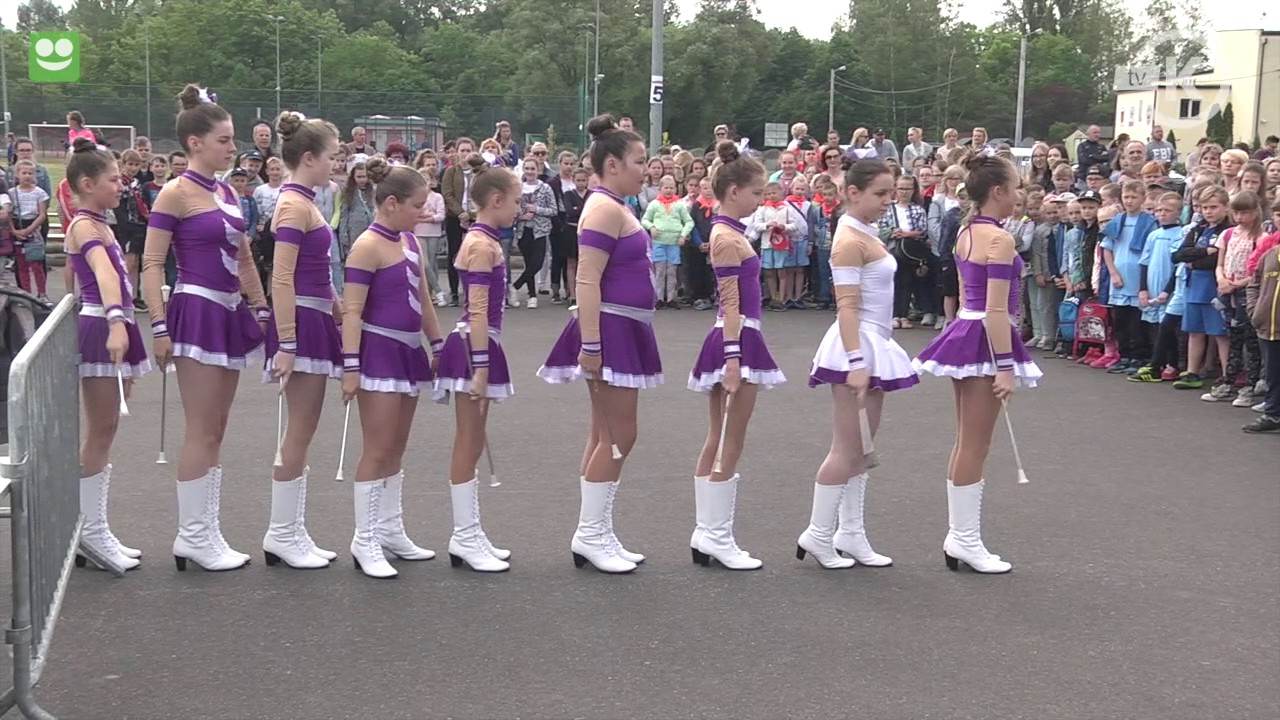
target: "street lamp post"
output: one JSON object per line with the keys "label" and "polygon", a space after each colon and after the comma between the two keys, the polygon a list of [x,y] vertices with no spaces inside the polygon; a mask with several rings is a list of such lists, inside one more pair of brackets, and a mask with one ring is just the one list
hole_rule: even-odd
{"label": "street lamp post", "polygon": [[846,64],[830,70],[829,91],[829,99],[828,130],[834,129],[834,82],[836,73],[845,71],[847,68]]}
{"label": "street lamp post", "polygon": [[323,116],[322,105],[322,39],[317,37],[317,116]]}
{"label": "street lamp post", "polygon": [[1020,39],[1020,49],[1016,107],[1015,133],[1014,142],[1015,146],[1021,143],[1023,135],[1024,100],[1027,46],[1027,37],[1024,33]]}
{"label": "street lamp post", "polygon": [[275,87],[276,97],[276,115],[278,116],[281,111],[281,92],[282,88],[281,81],[281,56],[280,33],[280,24],[285,18],[278,16],[269,16],[269,18],[275,22],[276,30],[276,83]]}
{"label": "street lamp post", "polygon": [[599,114],[599,90],[600,80],[604,77],[600,72],[599,57],[600,15],[600,0],[596,0],[595,9],[594,54],[594,68],[595,70],[593,90],[593,116]]}
{"label": "street lamp post", "polygon": [[149,41],[149,26],[145,19],[143,20],[144,46],[145,80],[146,90],[146,133],[148,138],[152,138],[152,123],[151,88]]}

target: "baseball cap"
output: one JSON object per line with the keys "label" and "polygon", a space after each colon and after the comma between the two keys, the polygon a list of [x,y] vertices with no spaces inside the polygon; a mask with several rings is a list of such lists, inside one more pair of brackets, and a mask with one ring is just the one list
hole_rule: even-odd
{"label": "baseball cap", "polygon": [[242,160],[253,160],[262,161],[264,160],[263,156],[259,150],[255,149],[246,152],[241,156]]}
{"label": "baseball cap", "polygon": [[1089,168],[1087,175],[1090,176],[1099,176],[1106,177],[1108,176],[1101,165],[1094,165]]}
{"label": "baseball cap", "polygon": [[1091,190],[1087,190],[1078,197],[1078,202],[1093,202],[1102,205],[1102,197],[1097,191]]}
{"label": "baseball cap", "polygon": [[873,134],[876,135],[882,135],[886,134],[885,130],[882,128],[876,128]]}
{"label": "baseball cap", "polygon": [[1074,193],[1068,192],[1063,192],[1065,193],[1058,194],[1052,197],[1052,202],[1059,203],[1066,203],[1078,201],[1078,197]]}
{"label": "baseball cap", "polygon": [[242,168],[235,168],[227,175],[228,179],[236,177],[248,177],[249,175],[248,171]]}

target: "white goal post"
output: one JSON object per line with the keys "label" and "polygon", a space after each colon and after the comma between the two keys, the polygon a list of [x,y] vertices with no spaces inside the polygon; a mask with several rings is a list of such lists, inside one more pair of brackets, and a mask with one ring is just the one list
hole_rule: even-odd
{"label": "white goal post", "polygon": [[[69,126],[65,124],[28,124],[28,135],[34,143],[37,157],[43,159],[60,159],[65,157],[67,150],[67,134]],[[136,125],[110,125],[88,124],[89,128],[100,134],[109,148],[117,152],[132,148],[136,133]]]}

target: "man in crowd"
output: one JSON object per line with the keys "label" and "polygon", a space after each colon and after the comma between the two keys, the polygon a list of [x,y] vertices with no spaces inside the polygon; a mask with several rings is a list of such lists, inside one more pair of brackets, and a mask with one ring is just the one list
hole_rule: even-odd
{"label": "man in crowd", "polygon": [[1077,179],[1083,182],[1089,169],[1096,165],[1105,166],[1109,164],[1109,155],[1108,148],[1101,141],[1101,128],[1096,125],[1090,125],[1086,131],[1086,139],[1077,146]]}
{"label": "man in crowd", "polygon": [[900,160],[896,146],[892,140],[886,138],[886,134],[884,128],[876,128],[873,134],[873,139],[867,145],[874,149],[877,157],[883,160],[887,160],[891,159],[896,162],[900,162]]}
{"label": "man in crowd", "polygon": [[987,147],[989,138],[987,130],[982,126],[972,128],[971,135],[971,149],[975,152],[979,152]]}
{"label": "man in crowd", "polygon": [[630,131],[634,131],[634,120],[629,116],[623,115],[618,122],[618,127],[623,130]]}
{"label": "man in crowd", "polygon": [[451,293],[451,306],[457,307],[459,303],[458,288],[458,278],[453,263],[460,248],[465,228],[469,227],[471,221],[470,210],[470,190],[474,177],[473,173],[466,159],[476,151],[475,141],[466,137],[456,139],[456,160],[445,171],[441,181],[440,189],[446,208],[445,228],[449,254],[448,270]]}
{"label": "man in crowd", "polygon": [[1136,140],[1131,140],[1120,149],[1120,169],[1111,174],[1111,182],[1118,183],[1128,179],[1140,179],[1141,169],[1147,158],[1147,150],[1144,142]]}
{"label": "man in crowd", "polygon": [[1265,161],[1274,157],[1280,156],[1280,137],[1273,134],[1266,137],[1263,146],[1254,154],[1254,159],[1260,161]]}
{"label": "man in crowd", "polygon": [[1153,125],[1151,132],[1151,137],[1146,146],[1146,159],[1162,163],[1166,169],[1170,168],[1177,158],[1176,148],[1172,143],[1165,141],[1163,128],[1159,125]]}
{"label": "man in crowd", "polygon": [[265,165],[267,159],[276,156],[273,147],[273,129],[270,122],[260,118],[253,125],[251,129],[251,138],[253,149],[259,154],[262,163],[258,168],[256,175],[257,182],[249,184],[256,186],[267,181]]}
{"label": "man in crowd", "polygon": [[377,153],[375,144],[367,139],[367,133],[366,129],[360,126],[355,126],[351,132],[351,141],[348,145],[348,151],[349,155],[362,154],[371,156]]}
{"label": "man in crowd", "polygon": [[152,156],[152,145],[150,139],[145,136],[139,135],[134,139],[133,149],[140,154],[142,162],[142,168],[136,175],[140,187],[154,180],[154,176],[150,169],[150,163]]}
{"label": "man in crowd", "polygon": [[903,170],[908,176],[913,174],[913,166],[916,159],[927,159],[932,152],[932,146],[922,140],[923,132],[920,127],[910,127],[907,133],[907,143],[902,150],[902,164]]}

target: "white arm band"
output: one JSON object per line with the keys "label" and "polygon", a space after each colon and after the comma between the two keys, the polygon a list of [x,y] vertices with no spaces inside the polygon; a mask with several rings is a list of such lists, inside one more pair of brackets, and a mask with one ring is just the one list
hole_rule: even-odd
{"label": "white arm band", "polygon": [[844,285],[851,285],[858,286],[861,282],[862,268],[853,266],[832,266],[832,271],[833,285],[837,286]]}

